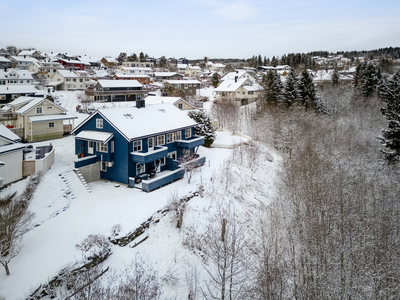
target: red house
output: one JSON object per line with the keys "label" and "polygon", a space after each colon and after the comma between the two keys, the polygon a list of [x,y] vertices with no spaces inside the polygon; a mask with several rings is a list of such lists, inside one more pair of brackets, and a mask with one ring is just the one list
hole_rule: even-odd
{"label": "red house", "polygon": [[59,59],[58,62],[63,65],[66,69],[79,70],[85,70],[85,66],[90,67],[90,64],[86,62],[82,62],[77,60],[65,59]]}

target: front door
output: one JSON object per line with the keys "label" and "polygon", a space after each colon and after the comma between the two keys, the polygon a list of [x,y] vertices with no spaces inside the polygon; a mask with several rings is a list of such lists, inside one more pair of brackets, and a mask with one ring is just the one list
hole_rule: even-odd
{"label": "front door", "polygon": [[92,141],[88,141],[88,154],[92,154],[94,153],[93,150],[94,146],[94,142]]}
{"label": "front door", "polygon": [[148,138],[148,151],[154,151],[154,137],[150,138]]}

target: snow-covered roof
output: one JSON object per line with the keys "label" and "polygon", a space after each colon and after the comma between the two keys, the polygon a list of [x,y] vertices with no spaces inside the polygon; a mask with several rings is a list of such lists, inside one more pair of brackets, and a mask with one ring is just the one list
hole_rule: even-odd
{"label": "snow-covered roof", "polygon": [[12,85],[6,86],[4,85],[0,86],[0,94],[31,94],[35,93],[36,94],[42,92],[43,92],[43,90],[39,90],[35,88],[35,86],[26,84],[28,85]]}
{"label": "snow-covered roof", "polygon": [[183,76],[182,74],[174,72],[154,72],[154,76],[157,77],[171,77],[175,75],[178,75]]}
{"label": "snow-covered roof", "polygon": [[114,136],[113,133],[107,132],[98,131],[88,130],[83,130],[78,134],[76,135],[76,139],[85,140],[96,141],[104,143],[106,143]]}
{"label": "snow-covered roof", "polygon": [[184,98],[178,97],[172,97],[154,96],[148,96],[145,98],[146,104],[152,104],[169,103],[174,105],[179,101],[181,101],[194,108],[195,108],[194,106],[183,99]]}
{"label": "snow-covered roof", "polygon": [[117,77],[122,78],[130,78],[134,77],[139,78],[150,78],[150,76],[149,75],[141,74],[124,74],[126,73],[122,74],[118,73],[114,75]]}
{"label": "snow-covered roof", "polygon": [[137,80],[98,80],[98,84],[102,86],[104,88],[114,88],[133,87],[142,87],[142,83],[141,85]]}
{"label": "snow-covered roof", "polygon": [[249,85],[251,86],[245,85],[244,84],[243,88],[248,91],[258,91],[263,90],[263,87],[260,85],[256,83],[257,84]]}
{"label": "snow-covered roof", "polygon": [[177,64],[177,68],[180,69],[186,69],[188,65],[186,64]]}
{"label": "snow-covered roof", "polygon": [[148,67],[121,67],[120,70],[123,71],[123,70],[128,71],[151,71],[149,72],[153,71],[153,69]]}
{"label": "snow-covered roof", "polygon": [[37,122],[43,122],[52,121],[65,120],[76,119],[79,117],[63,114],[55,114],[51,115],[28,116],[32,123]]}
{"label": "snow-covered roof", "polygon": [[59,61],[62,61],[66,63],[73,64],[77,64],[90,65],[90,63],[83,61],[75,60],[63,59],[59,59]]}
{"label": "snow-covered roof", "polygon": [[[29,80],[33,80],[33,78],[31,74],[28,70],[14,69],[9,69],[6,71],[5,71],[1,69],[0,72],[0,79],[14,79],[23,80],[21,79]],[[19,77],[11,76],[12,77],[8,76],[13,73],[17,73]]]}
{"label": "snow-covered roof", "polygon": [[59,70],[58,68],[57,72],[61,74],[62,76],[66,78],[70,78],[72,77],[76,78],[80,77],[73,71],[67,70]]}
{"label": "snow-covered roof", "polygon": [[213,66],[217,68],[225,68],[225,65],[221,63],[215,63],[208,61],[206,64],[206,66]]}
{"label": "snow-covered roof", "polygon": [[18,55],[19,56],[29,55],[33,55],[36,51],[37,50],[25,50],[21,51]]}
{"label": "snow-covered roof", "polygon": [[253,84],[250,79],[246,78],[242,77],[244,78],[239,78],[235,83],[235,80],[226,80],[221,83],[214,91],[227,92],[231,92],[235,91],[239,88],[240,88],[247,80],[249,84]]}
{"label": "snow-covered roof", "polygon": [[254,78],[245,70],[238,70],[236,71],[227,73],[221,80],[223,81],[228,80],[233,80],[236,78],[234,77],[240,78],[245,75],[247,75],[252,78]]}
{"label": "snow-covered roof", "polygon": [[170,84],[199,84],[201,83],[197,80],[167,80],[163,81],[166,82]]}
{"label": "snow-covered roof", "polygon": [[[25,113],[37,105],[44,101],[50,101],[43,97],[38,98],[36,97],[20,97],[8,104],[8,106],[12,107],[15,106],[23,105],[22,107],[18,108],[19,109],[14,112],[17,114],[23,114]],[[51,105],[60,108],[62,111],[67,112],[67,110],[60,106],[55,103],[51,102]]]}
{"label": "snow-covered roof", "polygon": [[101,61],[96,57],[94,57],[83,55],[85,56],[80,56],[79,55],[78,60],[82,62],[93,63],[97,63]]}
{"label": "snow-covered roof", "polygon": [[16,56],[10,56],[12,59],[18,62],[29,62],[38,61],[38,60],[32,57],[25,57],[27,58]]}
{"label": "snow-covered roof", "polygon": [[10,62],[10,60],[3,56],[0,56],[0,62]]}
{"label": "snow-covered roof", "polygon": [[1,146],[0,147],[0,154],[4,154],[10,152],[11,152],[25,148],[25,145],[21,143],[14,143],[16,144],[12,144]]}
{"label": "snow-covered roof", "polygon": [[22,107],[15,111],[16,114],[23,114],[38,104],[45,99],[43,98],[35,98],[26,104]]}
{"label": "snow-covered roof", "polygon": [[75,128],[72,132],[73,133],[77,130],[84,124],[92,118],[96,118],[96,116],[100,115],[107,121],[129,141],[143,137],[190,127],[197,125],[195,121],[188,117],[186,113],[169,103],[164,103],[162,104],[146,105],[145,107],[139,108],[133,107],[113,109],[99,109]]}
{"label": "snow-covered roof", "polygon": [[2,137],[13,142],[18,142],[22,139],[14,133],[5,126],[2,124],[0,124],[0,137]]}

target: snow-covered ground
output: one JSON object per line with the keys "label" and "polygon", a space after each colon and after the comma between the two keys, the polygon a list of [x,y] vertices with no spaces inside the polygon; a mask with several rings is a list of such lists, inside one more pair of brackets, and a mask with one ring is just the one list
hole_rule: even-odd
{"label": "snow-covered ground", "polygon": [[[215,210],[217,201],[227,201],[239,195],[242,206],[255,210],[258,205],[267,205],[275,194],[274,181],[276,172],[280,165],[280,158],[262,145],[251,143],[235,149],[224,149],[249,139],[221,131],[217,133],[216,145],[223,148],[208,148],[200,147],[199,154],[206,156],[208,162],[195,173],[189,185],[185,178],[148,193],[111,182],[101,181],[89,183],[92,193],[72,199],[64,193],[67,188],[58,174],[66,172],[73,168],[74,152],[74,140],[72,136],[39,143],[44,144],[52,143],[55,148],[55,162],[51,169],[45,174],[30,203],[29,210],[35,213],[34,227],[23,236],[23,249],[9,264],[11,276],[5,276],[4,270],[0,268],[0,295],[8,300],[24,298],[41,284],[45,283],[57,274],[60,269],[81,259],[81,253],[74,247],[90,234],[102,234],[109,238],[113,225],[120,224],[121,228],[120,237],[133,231],[157,211],[163,208],[177,195],[182,197],[198,190],[200,185],[204,187],[204,197],[194,197],[187,205],[182,228],[178,230],[168,215],[148,230],[149,238],[136,248],[112,246],[112,255],[104,264],[116,270],[123,270],[139,255],[156,270],[160,278],[172,272],[180,279],[178,285],[172,287],[166,283],[162,288],[162,299],[182,299],[186,297],[183,277],[185,266],[200,259],[184,245],[190,235],[203,231],[209,217]],[[88,115],[76,112],[77,92],[57,92],[61,105],[78,118],[74,125],[85,119]],[[1,191],[1,195],[22,190],[28,180],[22,180]],[[110,108],[131,105],[135,103],[120,102],[109,104],[98,104]]]}

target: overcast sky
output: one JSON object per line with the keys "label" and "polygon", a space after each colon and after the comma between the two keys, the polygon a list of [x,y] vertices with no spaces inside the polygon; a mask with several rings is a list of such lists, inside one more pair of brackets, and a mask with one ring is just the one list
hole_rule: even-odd
{"label": "overcast sky", "polygon": [[2,27],[0,34],[0,48],[13,44],[19,48],[33,47],[42,52],[65,52],[72,54],[95,56],[101,58],[106,55],[117,56],[121,51],[130,54],[143,52],[155,57],[186,57],[190,59],[207,57],[216,58],[247,58],[258,54],[272,58],[286,53],[308,52],[316,50],[336,51],[345,50],[368,50],[391,46],[396,47],[400,46],[400,0],[339,0],[333,1],[321,0],[287,0],[283,1],[255,0],[151,0],[147,1],[127,0],[98,0],[94,1],[82,0],[25,0],[9,1],[1,0],[0,5]]}

